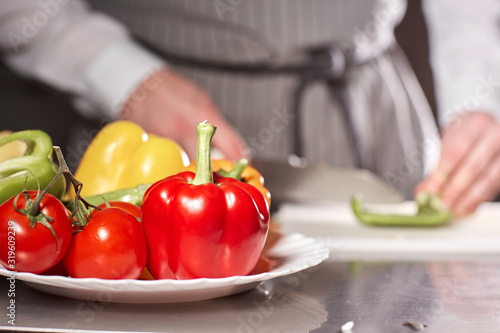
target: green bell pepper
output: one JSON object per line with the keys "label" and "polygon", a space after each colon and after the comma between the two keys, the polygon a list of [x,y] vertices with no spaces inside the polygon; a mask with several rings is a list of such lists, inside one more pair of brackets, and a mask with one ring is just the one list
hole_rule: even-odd
{"label": "green bell pepper", "polygon": [[[23,156],[17,157],[0,162],[0,205],[25,189],[28,190],[42,190],[50,183],[57,173],[58,169],[52,160],[52,151],[53,153],[52,141],[49,135],[43,131],[39,130],[26,130],[13,133],[7,136],[0,138],[0,147],[12,141],[20,140],[25,143],[27,148]],[[54,185],[48,192],[61,200],[65,192],[66,184],[64,177],[59,177]]]}
{"label": "green bell pepper", "polygon": [[424,192],[417,195],[415,199],[418,207],[417,213],[414,215],[390,214],[380,214],[366,211],[363,206],[363,199],[359,196],[353,196],[351,202],[351,207],[354,214],[360,222],[368,225],[385,226],[425,227],[438,226],[447,223],[452,217],[452,212],[442,204],[441,200],[438,195]]}

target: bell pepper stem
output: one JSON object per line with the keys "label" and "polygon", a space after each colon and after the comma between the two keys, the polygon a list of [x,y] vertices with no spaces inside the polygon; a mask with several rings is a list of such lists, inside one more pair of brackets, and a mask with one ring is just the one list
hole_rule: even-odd
{"label": "bell pepper stem", "polygon": [[248,159],[242,158],[234,165],[233,169],[228,172],[226,172],[222,170],[218,171],[219,174],[224,177],[227,177],[236,179],[241,180],[241,176],[244,170],[248,165],[249,163]]}
{"label": "bell pepper stem", "polygon": [[197,148],[196,169],[196,173],[194,178],[191,184],[198,185],[209,183],[213,183],[212,163],[211,158],[211,142],[212,138],[216,131],[216,127],[204,121],[204,122],[198,124],[196,129],[197,133]]}

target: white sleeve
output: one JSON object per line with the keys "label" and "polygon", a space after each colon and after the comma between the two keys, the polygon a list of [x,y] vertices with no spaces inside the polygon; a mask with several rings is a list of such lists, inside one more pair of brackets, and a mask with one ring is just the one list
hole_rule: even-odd
{"label": "white sleeve", "polygon": [[126,99],[143,80],[164,65],[163,61],[145,50],[134,42],[123,25],[110,17],[91,10],[84,0],[1,0],[0,13],[0,49],[4,61],[13,69],[22,75],[42,81],[56,88],[74,95],[77,108],[86,115],[93,116],[117,118]]}
{"label": "white sleeve", "polygon": [[423,11],[427,22],[430,44],[430,59],[434,75],[439,118],[440,125],[445,125],[456,115],[469,110],[480,110],[490,112],[500,119],[500,2],[496,0],[459,1],[453,0],[423,0]]}

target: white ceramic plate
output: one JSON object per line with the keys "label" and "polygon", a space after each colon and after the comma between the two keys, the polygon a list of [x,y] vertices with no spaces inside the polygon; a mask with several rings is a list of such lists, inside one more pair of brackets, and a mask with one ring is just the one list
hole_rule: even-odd
{"label": "white ceramic plate", "polygon": [[[204,300],[226,296],[249,290],[257,286],[261,282],[294,273],[316,265],[328,258],[329,252],[327,247],[313,239],[297,233],[285,235],[280,235],[273,244],[266,248],[264,252],[267,257],[278,262],[278,266],[269,272],[252,275],[213,279],[204,278],[189,280],[108,280],[92,278],[77,279],[60,276],[47,276],[28,273],[16,273],[16,279],[23,281],[33,288],[47,293],[76,299],[106,302],[127,303],[163,303],[186,302]],[[0,275],[11,276],[11,272],[0,266]]]}

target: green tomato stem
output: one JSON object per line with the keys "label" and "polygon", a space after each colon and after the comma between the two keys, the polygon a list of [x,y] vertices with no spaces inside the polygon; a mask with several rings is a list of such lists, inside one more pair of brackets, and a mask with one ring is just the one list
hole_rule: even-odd
{"label": "green tomato stem", "polygon": [[60,167],[59,172],[63,173],[67,176],[73,187],[75,191],[74,208],[73,213],[72,211],[71,219],[76,218],[76,222],[80,227],[84,227],[88,223],[89,219],[89,213],[88,211],[90,208],[99,209],[99,208],[87,202],[80,194],[83,186],[83,184],[74,177],[66,163],[62,153],[60,147],[54,146],[53,148],[58,160],[59,166]]}

